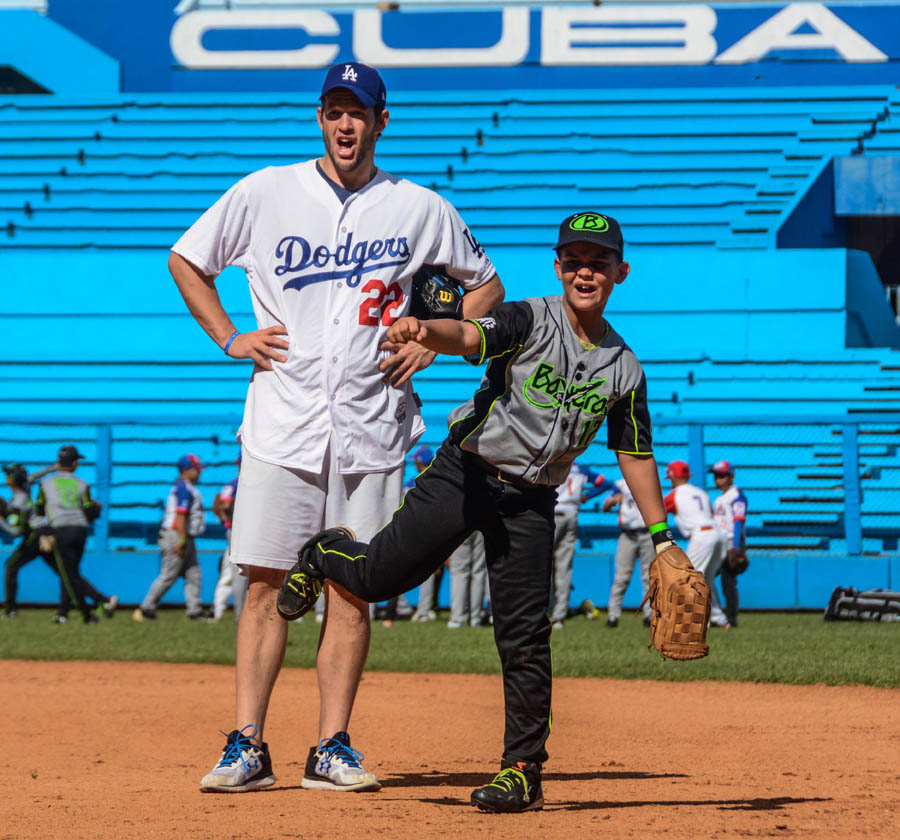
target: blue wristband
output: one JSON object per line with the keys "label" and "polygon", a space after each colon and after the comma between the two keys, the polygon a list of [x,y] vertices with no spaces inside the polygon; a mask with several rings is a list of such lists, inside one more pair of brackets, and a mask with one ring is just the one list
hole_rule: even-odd
{"label": "blue wristband", "polygon": [[226,343],[224,347],[223,351],[227,356],[230,347],[236,337],[240,335],[240,332],[237,330],[235,330]]}

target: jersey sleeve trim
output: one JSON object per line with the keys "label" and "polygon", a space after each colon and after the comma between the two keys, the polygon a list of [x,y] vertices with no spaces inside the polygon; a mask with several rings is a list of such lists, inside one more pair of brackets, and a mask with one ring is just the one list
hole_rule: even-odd
{"label": "jersey sleeve trim", "polygon": [[197,254],[189,249],[183,247],[176,243],[170,250],[180,256],[205,275],[208,276],[216,277],[217,273]]}
{"label": "jersey sleeve trim", "polygon": [[634,413],[634,407],[635,391],[631,391],[630,398],[629,412],[631,421],[634,431],[634,450],[617,449],[613,450],[617,453],[633,455],[650,456],[653,454],[652,450],[646,451],[641,450],[638,441],[638,425]]}
{"label": "jersey sleeve trim", "polygon": [[475,319],[466,319],[466,322],[474,324],[477,328],[479,332],[481,344],[480,352],[476,358],[476,354],[470,354],[463,356],[466,361],[475,366],[479,366],[484,363],[486,356],[486,337],[482,325]]}

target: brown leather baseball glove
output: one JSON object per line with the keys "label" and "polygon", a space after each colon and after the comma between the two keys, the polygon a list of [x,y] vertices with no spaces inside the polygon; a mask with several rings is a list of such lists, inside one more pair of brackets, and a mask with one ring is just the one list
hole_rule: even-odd
{"label": "brown leather baseball glove", "polygon": [[672,544],[658,554],[649,569],[650,586],[647,595],[651,603],[651,647],[655,647],[662,657],[678,660],[690,660],[705,657],[709,651],[706,641],[706,635],[711,603],[709,586],[701,573],[693,568],[686,554],[676,545]]}

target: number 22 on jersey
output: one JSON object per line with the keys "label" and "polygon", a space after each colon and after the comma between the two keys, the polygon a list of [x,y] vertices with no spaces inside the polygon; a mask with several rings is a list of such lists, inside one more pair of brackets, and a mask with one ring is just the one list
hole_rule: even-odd
{"label": "number 22 on jersey", "polygon": [[382,281],[372,278],[359,291],[365,296],[359,308],[359,324],[366,326],[389,326],[397,320],[400,307],[404,299],[403,292],[397,282],[391,282],[387,287]]}

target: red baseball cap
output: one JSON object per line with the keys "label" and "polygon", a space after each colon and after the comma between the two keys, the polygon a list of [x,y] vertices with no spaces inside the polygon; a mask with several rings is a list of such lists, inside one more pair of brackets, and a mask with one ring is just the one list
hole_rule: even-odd
{"label": "red baseball cap", "polygon": [[714,463],[709,471],[715,475],[730,475],[734,473],[732,466],[728,460],[723,459]]}
{"label": "red baseball cap", "polygon": [[688,463],[682,460],[676,460],[669,463],[666,469],[666,477],[670,479],[675,478],[691,478],[691,473]]}

